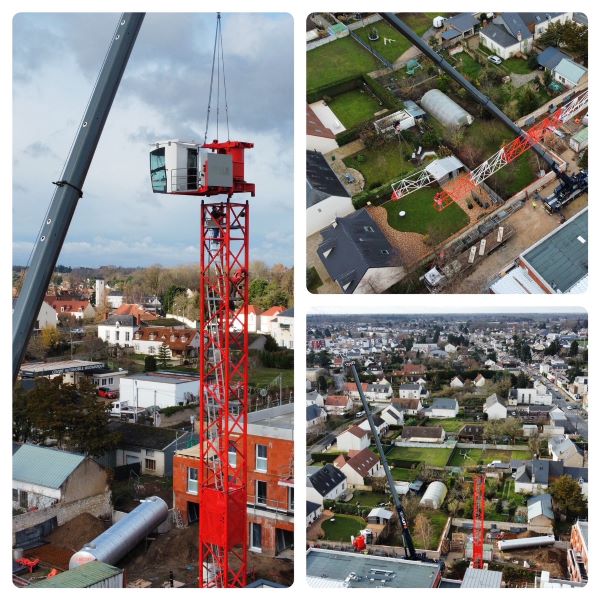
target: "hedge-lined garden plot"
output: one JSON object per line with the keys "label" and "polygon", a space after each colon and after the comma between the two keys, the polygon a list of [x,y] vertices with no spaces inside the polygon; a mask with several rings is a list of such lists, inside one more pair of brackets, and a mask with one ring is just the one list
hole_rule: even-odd
{"label": "hedge-lined garden plot", "polygon": [[341,541],[350,542],[353,535],[355,536],[359,534],[360,530],[366,528],[366,522],[364,518],[352,515],[343,515],[337,514],[332,518],[335,520],[328,519],[322,522],[321,527],[325,534],[324,539],[331,541]]}
{"label": "hedge-lined garden plot", "polygon": [[431,448],[409,447],[395,447],[387,456],[389,461],[399,460],[405,463],[422,463],[429,466],[438,467],[445,467],[452,453],[452,448]]}
{"label": "hedge-lined garden plot", "polygon": [[470,467],[482,464],[486,465],[496,460],[503,462],[509,462],[512,460],[527,460],[531,458],[531,454],[529,451],[497,450],[494,449],[484,450],[480,448],[460,449],[456,448],[452,454],[449,462],[449,466],[464,467]]}
{"label": "hedge-lined garden plot", "polygon": [[342,124],[348,129],[353,127],[364,121],[374,118],[376,112],[380,111],[385,109],[376,98],[363,89],[356,89],[338,95],[328,102],[329,107],[335,114]]}
{"label": "hedge-lined garden plot", "polygon": [[[389,61],[393,63],[398,58],[412,45],[399,31],[392,27],[385,21],[382,20],[354,31],[355,33],[376,51]],[[379,36],[379,40],[373,41],[369,40],[369,34],[376,29]]]}
{"label": "hedge-lined garden plot", "polygon": [[333,83],[346,77],[360,75],[380,68],[381,64],[378,60],[351,37],[345,37],[316,48],[307,52],[307,88],[308,92],[315,88]]}

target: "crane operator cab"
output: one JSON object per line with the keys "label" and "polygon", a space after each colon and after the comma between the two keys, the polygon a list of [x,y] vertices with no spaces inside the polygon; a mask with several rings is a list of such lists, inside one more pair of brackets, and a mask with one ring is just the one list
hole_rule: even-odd
{"label": "crane operator cab", "polygon": [[150,174],[153,193],[208,196],[226,193],[229,198],[235,193],[248,192],[254,197],[255,185],[244,180],[244,149],[253,147],[253,143],[232,141],[222,142],[216,141],[200,145],[196,143],[177,140],[152,143],[153,148],[150,153]]}

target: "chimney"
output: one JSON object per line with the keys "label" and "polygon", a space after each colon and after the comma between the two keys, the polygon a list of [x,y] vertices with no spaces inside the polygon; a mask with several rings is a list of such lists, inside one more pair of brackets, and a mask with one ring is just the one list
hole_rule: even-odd
{"label": "chimney", "polygon": [[517,32],[517,36],[516,36],[518,41],[521,42],[522,40],[522,34],[520,30]]}

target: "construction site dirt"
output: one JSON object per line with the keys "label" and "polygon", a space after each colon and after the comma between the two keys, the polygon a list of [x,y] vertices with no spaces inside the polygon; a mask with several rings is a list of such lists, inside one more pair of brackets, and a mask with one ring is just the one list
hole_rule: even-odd
{"label": "construction site dirt", "polygon": [[504,561],[508,563],[518,564],[522,567],[526,561],[534,571],[546,571],[550,573],[550,577],[560,579],[569,579],[567,563],[567,554],[565,550],[554,547],[543,547],[541,548],[530,548],[509,552],[500,553]]}
{"label": "construction site dirt", "polygon": [[[506,220],[506,224],[511,226],[514,230],[512,237],[506,244],[496,250],[482,261],[473,272],[463,279],[457,279],[456,283],[449,285],[444,291],[448,293],[485,293],[492,279],[505,267],[524,251],[559,226],[561,218],[557,215],[549,215],[539,201],[534,203],[530,200],[518,211]],[[572,202],[564,211],[564,216],[567,220],[586,207],[588,202],[588,195],[584,194]]]}

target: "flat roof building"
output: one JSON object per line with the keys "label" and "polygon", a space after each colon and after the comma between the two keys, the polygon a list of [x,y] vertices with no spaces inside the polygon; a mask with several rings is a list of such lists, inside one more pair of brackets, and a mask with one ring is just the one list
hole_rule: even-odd
{"label": "flat roof building", "polygon": [[485,569],[479,569],[469,567],[466,571],[460,588],[500,588],[502,584],[502,572]]}
{"label": "flat roof building", "polygon": [[441,579],[441,571],[438,563],[428,563],[397,558],[382,557],[331,550],[310,548],[307,553],[307,579],[309,586],[323,588],[433,588],[438,587]]}

